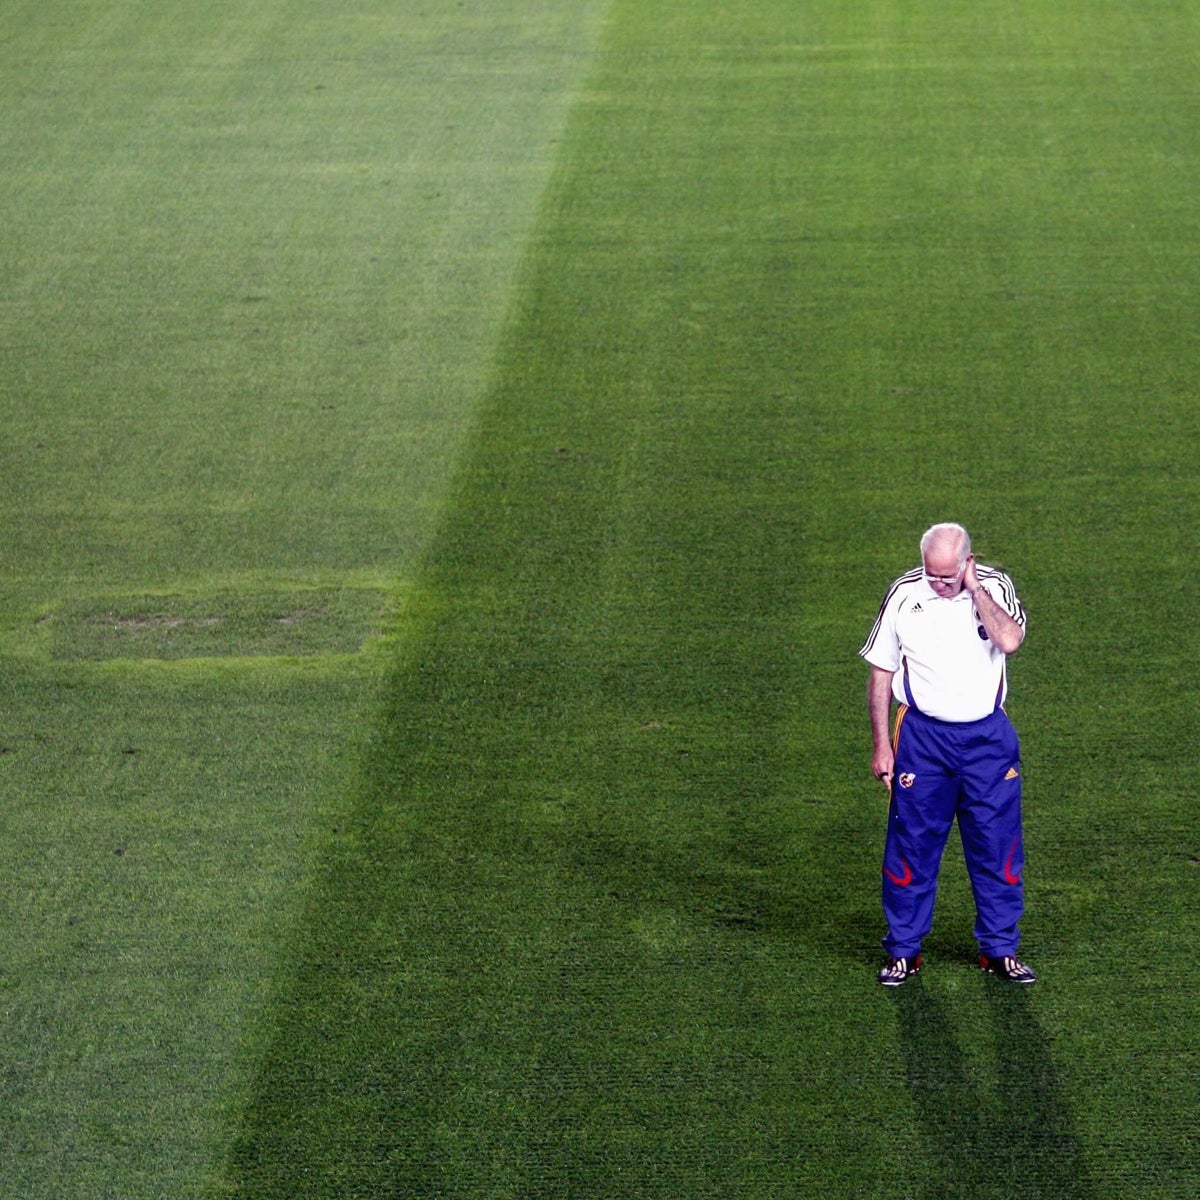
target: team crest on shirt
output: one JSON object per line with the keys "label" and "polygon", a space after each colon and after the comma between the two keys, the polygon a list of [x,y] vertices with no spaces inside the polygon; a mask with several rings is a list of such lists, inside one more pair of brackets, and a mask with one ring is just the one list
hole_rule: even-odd
{"label": "team crest on shirt", "polygon": [[911,788],[915,782],[915,774],[911,773],[901,773],[898,778],[901,787],[905,789]]}

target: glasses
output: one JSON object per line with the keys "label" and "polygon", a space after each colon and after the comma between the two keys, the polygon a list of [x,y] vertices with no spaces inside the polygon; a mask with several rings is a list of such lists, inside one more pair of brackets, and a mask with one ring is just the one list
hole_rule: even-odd
{"label": "glasses", "polygon": [[965,564],[952,575],[947,576],[943,575],[933,575],[925,572],[925,579],[932,584],[941,584],[950,586],[956,583],[965,570]]}

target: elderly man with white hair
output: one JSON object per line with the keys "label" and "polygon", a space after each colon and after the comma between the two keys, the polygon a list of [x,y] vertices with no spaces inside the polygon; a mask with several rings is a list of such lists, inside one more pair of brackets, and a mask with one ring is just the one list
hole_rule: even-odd
{"label": "elderly man with white hair", "polygon": [[870,665],[868,705],[874,745],[872,770],[891,793],[883,865],[883,909],[889,930],[883,944],[889,958],[878,978],[883,986],[900,986],[921,968],[921,946],[931,929],[940,864],[951,827],[957,819],[976,906],[975,936],[982,970],[1015,983],[1032,984],[1037,976],[1016,957],[1024,901],[1020,750],[1017,734],[1003,708],[1007,690],[1007,659],[1024,640],[1026,616],[1008,574],[976,562],[967,530],[958,524],[942,523],[927,529],[920,542],[922,564],[893,581],[860,654]]}

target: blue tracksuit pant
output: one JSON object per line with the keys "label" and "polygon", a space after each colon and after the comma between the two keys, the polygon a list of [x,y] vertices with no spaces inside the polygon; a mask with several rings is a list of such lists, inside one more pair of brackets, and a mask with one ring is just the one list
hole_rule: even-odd
{"label": "blue tracksuit pant", "polygon": [[954,724],[935,720],[912,708],[900,708],[896,722],[894,771],[883,867],[883,907],[889,930],[883,944],[889,956],[908,957],[917,954],[932,925],[939,868],[951,826],[957,818],[976,908],[975,936],[981,952],[993,957],[1015,954],[1019,940],[1018,923],[1023,911],[1020,754],[1017,734],[1002,709],[979,721]]}

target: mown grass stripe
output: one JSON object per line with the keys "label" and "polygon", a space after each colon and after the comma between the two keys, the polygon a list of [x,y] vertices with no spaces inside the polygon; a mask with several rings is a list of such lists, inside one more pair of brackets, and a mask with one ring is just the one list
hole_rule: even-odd
{"label": "mown grass stripe", "polygon": [[[339,825],[343,777],[377,680],[378,597],[402,610],[409,575],[435,527],[447,480],[486,384],[521,256],[554,155],[554,143],[605,4],[472,0],[445,6],[378,0],[155,3],[8,4],[0,55],[0,411],[4,591],[0,606],[0,878],[0,999],[7,1039],[0,1108],[0,1193],[14,1197],[206,1195],[254,1055],[252,1028],[271,983],[316,851]],[[203,656],[95,662],[79,624],[134,595],[198,620],[190,646],[164,635],[153,652]],[[319,589],[346,600],[335,620],[279,641],[267,598]],[[214,604],[229,621],[209,627]]]}

